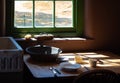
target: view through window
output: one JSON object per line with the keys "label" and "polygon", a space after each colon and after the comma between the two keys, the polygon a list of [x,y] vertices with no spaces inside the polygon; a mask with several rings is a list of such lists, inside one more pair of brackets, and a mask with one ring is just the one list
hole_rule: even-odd
{"label": "view through window", "polygon": [[73,5],[72,0],[15,0],[14,7],[15,5],[14,10],[14,24],[15,28],[64,28],[62,27],[67,28],[73,28]]}

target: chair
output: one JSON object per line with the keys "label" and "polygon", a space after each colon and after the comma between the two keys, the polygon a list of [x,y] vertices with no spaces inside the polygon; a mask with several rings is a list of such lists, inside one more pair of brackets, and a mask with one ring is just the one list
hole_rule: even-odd
{"label": "chair", "polygon": [[92,70],[85,72],[84,72],[77,76],[78,77],[74,79],[73,82],[74,83],[118,83],[120,78],[118,76],[116,73],[110,70],[102,69],[94,69],[96,70]]}

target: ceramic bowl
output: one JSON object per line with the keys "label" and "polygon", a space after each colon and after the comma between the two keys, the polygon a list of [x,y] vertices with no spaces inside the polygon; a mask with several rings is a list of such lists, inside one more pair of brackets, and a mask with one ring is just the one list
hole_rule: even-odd
{"label": "ceramic bowl", "polygon": [[43,62],[47,62],[56,61],[56,60],[58,57],[61,52],[62,54],[62,50],[59,48],[51,46],[41,45],[43,46],[37,45],[33,46],[31,46],[26,48],[26,52],[30,55],[33,60],[35,60]]}

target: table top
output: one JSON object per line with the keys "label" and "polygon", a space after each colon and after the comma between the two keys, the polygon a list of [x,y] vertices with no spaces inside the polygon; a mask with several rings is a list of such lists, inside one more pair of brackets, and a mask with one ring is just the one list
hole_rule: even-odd
{"label": "table top", "polygon": [[[76,54],[77,56],[83,57],[81,58],[83,59],[81,63],[79,63],[81,66],[77,71],[73,72],[74,71],[70,72],[63,71],[60,65],[60,63],[42,63],[34,61],[30,58],[30,55],[24,55],[24,62],[25,64],[28,68],[33,76],[33,77],[38,78],[46,78],[55,77],[54,73],[52,73],[54,72],[50,70],[50,67],[55,67],[60,73],[61,74],[57,73],[56,76],[59,77],[73,77],[79,75],[80,73],[94,69],[100,68],[109,69],[116,72],[116,73],[120,73],[120,56],[117,55],[110,52],[99,51],[95,52],[86,52],[70,53],[61,53],[60,56],[63,57],[68,58],[70,62],[71,59],[74,63],[75,59]],[[94,67],[90,67],[89,62],[89,60],[87,59],[92,58],[98,59],[102,62],[101,64],[98,60],[97,65],[97,67],[93,68]]]}

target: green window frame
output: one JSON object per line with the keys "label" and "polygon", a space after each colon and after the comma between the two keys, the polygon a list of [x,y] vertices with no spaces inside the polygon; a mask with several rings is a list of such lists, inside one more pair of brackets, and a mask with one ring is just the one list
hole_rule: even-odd
{"label": "green window frame", "polygon": [[[57,37],[70,37],[79,36],[79,37],[83,36],[84,19],[84,0],[49,0],[52,1],[73,1],[72,6],[73,4],[73,27],[66,27],[68,28],[64,27],[56,28],[55,26],[51,28],[50,27],[48,28],[33,28],[35,27],[31,28],[15,28],[14,25],[14,1],[16,0],[6,0],[6,34],[10,36],[17,37],[17,38],[24,37],[26,33],[27,35],[28,33],[34,35],[34,34],[38,34],[42,32],[51,33],[55,35]],[[17,1],[21,1],[23,0],[19,0]],[[31,0],[33,1],[35,0]]]}

